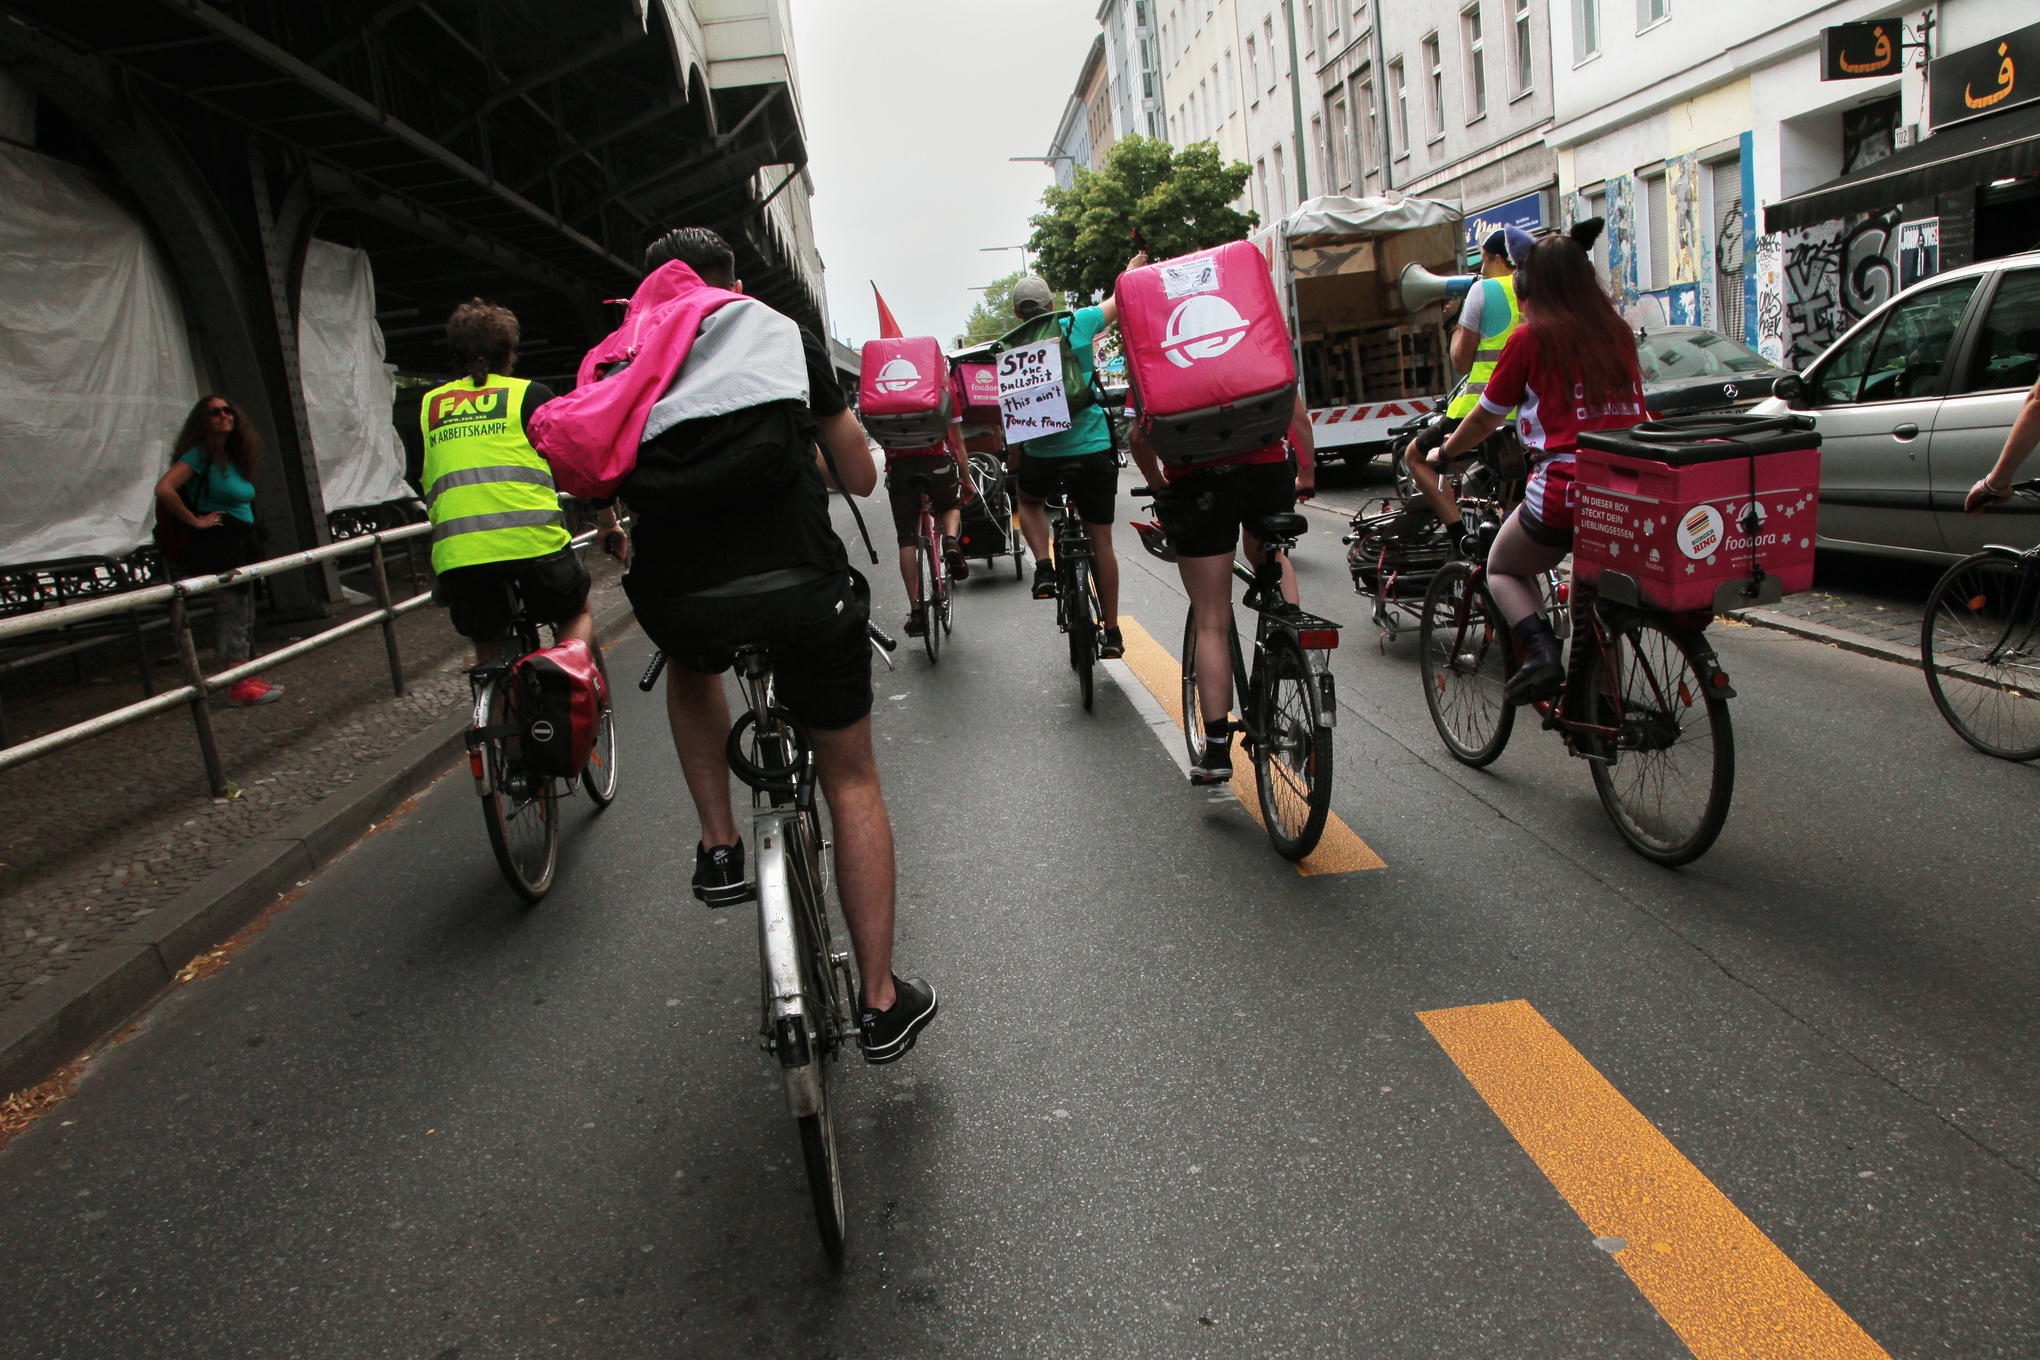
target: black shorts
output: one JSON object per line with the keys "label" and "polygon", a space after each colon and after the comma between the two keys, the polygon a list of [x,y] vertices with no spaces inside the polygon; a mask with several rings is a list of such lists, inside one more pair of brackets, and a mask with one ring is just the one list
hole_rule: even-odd
{"label": "black shorts", "polygon": [[886,484],[899,547],[910,547],[917,541],[922,488],[913,482],[916,477],[925,476],[930,480],[927,489],[932,507],[937,516],[946,511],[960,508],[962,501],[958,466],[953,455],[944,448],[931,455],[902,455],[889,459],[886,468]]}
{"label": "black shorts", "polygon": [[1113,454],[1110,450],[1064,457],[1042,457],[1026,453],[1024,447],[1016,476],[1023,495],[1046,501],[1066,489],[1081,520],[1090,525],[1109,525],[1113,522],[1118,481],[1118,468]]}
{"label": "black shorts", "polygon": [[1173,481],[1155,503],[1157,516],[1179,557],[1230,556],[1237,547],[1242,526],[1265,516],[1291,512],[1295,505],[1295,473],[1287,462],[1222,466],[1196,471]]}
{"label": "black shorts", "polygon": [[537,623],[558,623],[582,611],[591,585],[588,570],[572,548],[564,548],[535,558],[510,559],[450,569],[438,575],[433,598],[448,609],[453,626],[462,636],[479,641],[495,641],[509,636],[513,622],[506,584],[516,583],[528,618]]}
{"label": "black shorts", "polygon": [[657,579],[636,568],[622,581],[641,626],[672,663],[701,674],[718,674],[730,668],[739,646],[765,646],[771,653],[777,702],[812,728],[829,732],[849,727],[870,713],[872,706],[871,655],[866,627],[869,616],[868,586],[855,571],[824,574],[815,580],[757,594],[726,596],[681,595],[662,590]]}
{"label": "black shorts", "polygon": [[1533,542],[1545,547],[1570,551],[1574,544],[1574,532],[1569,528],[1560,528],[1547,525],[1532,512],[1527,504],[1519,504],[1514,513],[1523,531]]}

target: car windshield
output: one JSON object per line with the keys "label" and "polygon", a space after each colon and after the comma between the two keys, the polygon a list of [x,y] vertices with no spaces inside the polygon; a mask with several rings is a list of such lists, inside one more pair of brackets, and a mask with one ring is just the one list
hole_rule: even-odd
{"label": "car windshield", "polygon": [[1701,328],[1681,328],[1646,332],[1639,336],[1638,349],[1643,378],[1646,382],[1721,377],[1767,370],[1773,366],[1758,354],[1723,335]]}

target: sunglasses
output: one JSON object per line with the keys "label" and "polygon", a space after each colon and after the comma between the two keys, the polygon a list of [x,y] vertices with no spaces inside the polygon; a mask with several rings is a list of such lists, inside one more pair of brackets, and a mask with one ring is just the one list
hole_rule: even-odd
{"label": "sunglasses", "polygon": [[219,416],[226,416],[232,418],[235,414],[233,408],[226,406],[208,406],[205,413],[208,417]]}

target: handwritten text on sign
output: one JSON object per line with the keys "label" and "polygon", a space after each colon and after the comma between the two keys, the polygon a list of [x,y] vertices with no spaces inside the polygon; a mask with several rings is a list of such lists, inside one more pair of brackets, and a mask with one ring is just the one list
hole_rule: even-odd
{"label": "handwritten text on sign", "polygon": [[1061,339],[1050,339],[1004,352],[998,360],[998,387],[1006,440],[1019,442],[1069,430],[1072,424],[1063,379]]}

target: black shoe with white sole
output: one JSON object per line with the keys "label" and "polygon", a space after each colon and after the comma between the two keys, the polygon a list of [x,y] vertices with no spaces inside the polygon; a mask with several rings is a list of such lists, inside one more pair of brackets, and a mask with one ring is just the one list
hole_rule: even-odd
{"label": "black shoe with white sole", "polygon": [[697,844],[697,863],[692,882],[693,895],[712,908],[727,907],[753,898],[753,888],[746,878],[743,845],[740,838],[734,846],[719,846],[712,849]]}
{"label": "black shoe with white sole", "polygon": [[1228,783],[1233,775],[1230,736],[1219,741],[1208,737],[1204,740],[1202,753],[1190,770],[1190,780],[1193,785],[1208,786]]}
{"label": "black shoe with white sole", "polygon": [[886,1010],[864,1009],[859,1014],[860,1045],[868,1064],[879,1065],[895,1062],[914,1046],[918,1034],[937,1014],[938,1006],[934,989],[922,979],[901,979],[893,975],[896,997],[893,1006]]}

